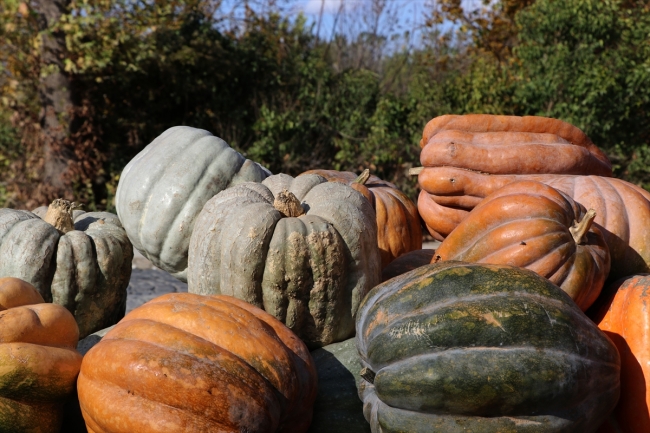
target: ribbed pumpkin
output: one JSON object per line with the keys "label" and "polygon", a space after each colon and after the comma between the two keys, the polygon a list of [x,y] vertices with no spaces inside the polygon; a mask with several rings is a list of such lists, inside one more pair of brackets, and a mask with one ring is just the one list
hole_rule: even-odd
{"label": "ribbed pumpkin", "polygon": [[114,324],[124,316],[126,305],[126,293],[132,269],[133,248],[117,216],[106,212],[77,212],[73,222],[74,203],[64,200],[56,199],[46,212],[41,208],[35,210],[43,219],[31,212],[6,208],[0,210],[0,277],[9,276],[22,279],[35,286],[46,302],[53,302],[64,306],[72,312],[78,324],[81,337]]}
{"label": "ribbed pumpkin", "polygon": [[618,281],[606,288],[601,298],[588,313],[589,315],[616,345],[621,356],[621,398],[613,413],[613,418],[617,427],[612,429],[621,433],[645,433],[650,431],[650,309],[650,274],[638,274]]}
{"label": "ribbed pumpkin", "polygon": [[150,143],[127,164],[121,174],[116,193],[115,202],[117,213],[134,247],[156,266],[168,272],[180,280],[186,281],[188,247],[195,219],[207,201],[223,189],[247,181],[259,182],[271,174],[257,163],[245,158],[221,139],[204,130],[185,126],[177,126],[168,129]]}
{"label": "ribbed pumpkin", "polygon": [[403,432],[416,433],[434,432],[457,433],[593,432],[613,409],[619,397],[620,359],[615,346],[578,308],[565,292],[532,271],[508,266],[442,262],[421,267],[390,280],[374,288],[361,305],[357,320],[357,345],[364,368],[361,373],[366,380],[362,393],[365,415],[375,433]]}
{"label": "ribbed pumpkin", "polygon": [[359,177],[355,173],[330,170],[311,170],[302,174],[316,174],[324,177],[329,181],[341,182],[350,186],[360,192],[372,205],[376,213],[378,244],[381,256],[382,268],[384,268],[396,258],[408,252],[422,248],[422,232],[421,221],[415,204],[393,184],[370,174],[367,168]]}
{"label": "ribbed pumpkin", "polygon": [[235,432],[262,433],[283,432],[304,433],[310,424],[317,387],[317,377],[312,359],[305,345],[283,325],[265,312],[242,301],[226,296],[203,296],[185,293],[175,293],[161,296],[131,311],[85,355],[78,380],[79,403],[89,432],[132,433],[172,433]]}
{"label": "ribbed pumpkin", "polygon": [[419,267],[426,265],[432,262],[434,258],[435,250],[433,249],[418,249],[405,254],[393,261],[386,267],[382,271],[382,283],[390,279]]}
{"label": "ribbed pumpkin", "polygon": [[480,201],[490,194],[508,184],[523,180],[531,180],[544,183],[564,193],[585,207],[596,211],[595,226],[600,229],[610,250],[611,260],[610,281],[624,276],[650,271],[650,229],[650,193],[639,187],[621,179],[595,176],[549,175],[492,175],[448,167],[426,168],[419,174],[419,183],[423,190],[420,194],[418,202],[418,209],[432,231],[447,236],[455,227]]}
{"label": "ribbed pumpkin", "polygon": [[584,312],[598,298],[609,272],[610,264],[609,250],[599,229],[591,226],[596,215],[593,210],[586,212],[582,206],[555,189],[539,182],[529,181],[520,181],[508,185],[494,192],[481,201],[438,247],[433,261],[452,260],[476,263],[502,264],[526,268],[548,279],[568,293]]}
{"label": "ribbed pumpkin", "polygon": [[566,174],[612,176],[611,164],[606,156],[579,128],[558,119],[535,116],[513,116],[478,114],[467,115],[446,115],[437,117],[428,122],[424,129],[421,143],[421,164],[426,167],[451,166],[495,174],[546,173]]}
{"label": "ribbed pumpkin", "polygon": [[41,296],[31,284],[16,278],[0,278],[0,433],[58,433],[61,427],[64,405],[73,392],[83,357],[75,349],[79,334],[78,328],[71,313],[62,306],[45,302]]}
{"label": "ribbed pumpkin", "polygon": [[370,289],[380,282],[380,259],[377,241],[375,215],[370,204],[360,193],[342,183],[330,182],[318,175],[305,175],[294,178],[282,174],[269,177],[262,182],[241,184],[221,192],[207,203],[197,218],[189,249],[188,288],[190,293],[231,295],[264,309],[285,324],[312,348],[319,347],[349,338],[354,335],[354,318],[360,301]]}

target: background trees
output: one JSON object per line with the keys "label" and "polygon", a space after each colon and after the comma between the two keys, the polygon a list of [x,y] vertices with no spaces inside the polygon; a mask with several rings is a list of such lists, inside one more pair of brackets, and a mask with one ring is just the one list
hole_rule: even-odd
{"label": "background trees", "polygon": [[427,14],[425,28],[399,28],[390,20],[392,4],[374,0],[355,27],[353,14],[341,15],[338,29],[328,37],[317,36],[317,22],[310,26],[303,17],[291,18],[280,3],[223,3],[217,0],[5,0],[0,9],[0,206],[33,208],[58,195],[87,203],[87,208],[111,208],[114,191],[124,164],[167,127],[183,124],[207,129],[275,172],[298,173],[314,167],[359,171],[364,167],[415,195],[416,181],[404,174],[409,167],[418,165],[419,135],[427,120],[441,114],[470,112],[543,115],[561,118],[580,126],[614,161],[617,175],[649,188],[650,91],[650,5],[640,0],[504,0],[466,11],[461,0],[442,0]]}

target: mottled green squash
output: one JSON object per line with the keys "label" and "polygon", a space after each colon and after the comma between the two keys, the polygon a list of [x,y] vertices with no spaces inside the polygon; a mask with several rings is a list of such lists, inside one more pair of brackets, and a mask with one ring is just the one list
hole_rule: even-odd
{"label": "mottled green squash", "polygon": [[620,359],[616,347],[578,308],[561,289],[533,272],[517,267],[446,262],[421,267],[390,280],[374,288],[364,300],[357,316],[357,346],[365,368],[362,374],[366,380],[361,389],[365,414],[374,432],[516,433],[529,432],[593,432],[616,405],[620,391]]}
{"label": "mottled green squash", "polygon": [[314,407],[312,423],[307,433],[370,433],[370,427],[363,414],[363,403],[359,397],[358,387],[362,379],[359,374],[362,367],[354,338],[331,344],[315,350],[311,352],[318,374],[318,392]]}
{"label": "mottled green squash", "polygon": [[126,305],[126,293],[132,269],[133,248],[117,216],[107,212],[75,212],[75,219],[70,221],[71,230],[64,233],[37,215],[45,216],[44,210],[40,207],[33,212],[5,208],[0,210],[0,277],[9,276],[19,278],[35,286],[46,302],[52,302],[65,306],[76,318],[81,338],[94,332],[116,323],[124,316]]}

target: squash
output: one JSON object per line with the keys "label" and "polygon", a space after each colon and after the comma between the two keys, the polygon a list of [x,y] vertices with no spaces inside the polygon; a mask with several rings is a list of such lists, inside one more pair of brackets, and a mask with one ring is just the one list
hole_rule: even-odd
{"label": "squash", "polygon": [[0,432],[5,433],[56,433],[60,431],[65,402],[73,393],[82,358],[75,348],[80,334],[73,315],[61,305],[46,303],[35,288],[30,284],[15,277],[0,278]]}
{"label": "squash", "polygon": [[107,212],[77,212],[73,221],[73,210],[77,204],[57,198],[48,208],[44,215],[42,208],[34,210],[43,216],[43,220],[32,212],[5,208],[0,210],[0,277],[9,276],[22,279],[35,286],[45,301],[63,305],[74,315],[82,338],[96,331],[116,323],[124,316],[126,305],[126,290],[128,286],[132,268],[133,248],[117,216]]}
{"label": "squash", "polygon": [[294,178],[282,174],[271,176],[260,183],[251,182],[233,187],[221,192],[207,203],[197,218],[190,244],[188,267],[188,289],[189,293],[230,295],[262,308],[285,324],[313,349],[350,338],[354,333],[354,319],[359,303],[366,293],[380,281],[380,262],[375,215],[370,204],[360,193],[342,183],[330,182],[318,175],[305,175]]}
{"label": "squash", "polygon": [[174,432],[197,433],[217,431],[259,433],[285,432],[302,433],[309,427],[317,388],[317,377],[313,361],[305,345],[282,324],[265,312],[244,302],[228,296],[203,296],[185,293],[173,293],[158,297],[133,310],[88,351],[83,360],[77,386],[81,410],[89,432],[127,432],[150,433]]}
{"label": "squash", "polygon": [[609,272],[610,264],[609,250],[599,229],[591,226],[596,215],[593,210],[587,211],[580,205],[562,193],[547,185],[532,181],[520,181],[505,186],[486,197],[469,214],[440,244],[432,261],[452,260],[476,263],[505,264],[529,269],[548,279],[568,293],[584,312],[598,298]]}
{"label": "squash", "polygon": [[363,404],[358,395],[358,387],[361,381],[360,372],[362,368],[354,337],[342,342],[334,343],[315,350],[311,352],[318,374],[318,394],[314,405],[313,420],[307,433],[370,433],[370,426],[363,415]]}
{"label": "squash", "polygon": [[386,267],[382,271],[382,282],[384,282],[399,275],[403,274],[414,269],[431,263],[434,259],[435,249],[420,249],[418,250],[414,250],[399,257],[393,261]]}
{"label": "squash", "polygon": [[381,256],[382,269],[395,259],[403,254],[422,248],[422,232],[421,221],[415,204],[393,184],[370,174],[368,169],[364,170],[359,176],[351,172],[318,169],[308,171],[302,174],[314,174],[321,175],[329,181],[341,182],[350,186],[358,191],[369,200],[376,212],[377,230],[378,236],[377,240]]}
{"label": "squash", "polygon": [[650,274],[638,274],[618,280],[605,289],[603,295],[588,313],[589,315],[616,345],[621,356],[621,398],[613,413],[612,420],[608,421],[611,429],[625,433],[644,433],[650,431],[650,312],[647,307],[650,300]]}
{"label": "squash", "polygon": [[488,195],[510,183],[523,180],[531,180],[544,183],[564,193],[588,209],[594,209],[597,214],[593,224],[601,230],[610,251],[611,259],[610,281],[637,273],[650,272],[650,230],[646,230],[650,223],[650,193],[639,187],[621,179],[596,176],[547,175],[489,175],[466,170],[447,167],[422,169],[418,181],[423,190],[418,198],[418,209],[429,228],[443,236],[447,236],[454,228],[452,221],[462,221],[473,208]]}
{"label": "squash", "polygon": [[249,181],[260,182],[271,173],[258,164],[245,158],[233,149],[224,141],[205,130],[184,126],[177,126],[168,129],[150,143],[127,164],[121,174],[116,193],[115,202],[117,213],[133,246],[157,267],[168,272],[185,283],[189,242],[196,217],[206,202],[220,191],[236,184]]}
{"label": "squash", "polygon": [[504,265],[487,265],[448,261],[420,267],[377,286],[364,299],[357,317],[357,344],[362,364],[364,413],[375,433],[404,432],[415,433],[434,432],[457,433],[594,432],[615,406],[619,396],[620,359],[615,346],[560,288],[532,271]]}
{"label": "squash", "polygon": [[445,115],[434,118],[425,126],[421,143],[421,162],[423,166],[451,166],[495,174],[554,173],[566,174],[612,176],[611,163],[603,152],[578,128],[562,120],[536,116],[513,116],[478,114]]}

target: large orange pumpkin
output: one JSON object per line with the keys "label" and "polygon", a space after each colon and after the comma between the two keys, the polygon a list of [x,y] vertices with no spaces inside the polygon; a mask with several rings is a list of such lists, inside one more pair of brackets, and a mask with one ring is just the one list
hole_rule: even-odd
{"label": "large orange pumpkin", "polygon": [[372,205],[376,213],[378,246],[380,251],[382,269],[395,259],[405,253],[422,248],[422,227],[416,204],[410,199],[393,184],[370,174],[368,168],[360,175],[350,172],[318,169],[308,171],[302,174],[317,174],[331,181],[347,184],[362,194]]}
{"label": "large orange pumpkin", "polygon": [[89,433],[236,432],[305,432],[310,425],[316,393],[316,370],[305,344],[283,324],[262,310],[238,299],[221,295],[205,296],[187,293],[175,293],[161,296],[130,312],[84,356],[78,381],[79,402]]}
{"label": "large orange pumpkin", "polygon": [[421,159],[422,166],[452,166],[496,174],[539,173],[553,173],[612,176],[611,163],[603,152],[579,128],[558,119],[535,116],[515,116],[476,114],[467,115],[445,115],[434,118],[425,126],[420,144],[422,148]]}
{"label": "large orange pumpkin", "polygon": [[8,277],[0,279],[0,431],[15,433],[29,432],[56,433],[61,429],[64,405],[73,392],[82,357],[75,349],[78,340],[79,332],[74,316],[64,307],[57,304],[46,303],[33,285],[17,278]]}
{"label": "large orange pumpkin", "polygon": [[442,240],[465,218],[474,207],[490,194],[508,184],[523,180],[531,180],[541,182],[561,191],[586,208],[596,210],[595,226],[601,229],[610,251],[611,259],[610,280],[637,273],[650,271],[650,229],[650,193],[641,188],[620,179],[596,176],[551,175],[492,175],[450,167],[427,167],[420,172],[418,181],[422,189],[418,201],[418,208],[429,229]]}
{"label": "large orange pumpkin", "polygon": [[478,263],[515,266],[529,269],[546,278],[567,292],[580,308],[584,311],[596,300],[609,273],[610,263],[609,251],[599,230],[591,227],[595,215],[593,211],[588,212],[580,205],[562,193],[542,183],[531,181],[523,181],[510,184],[496,191],[484,199],[437,248],[433,261],[450,260]]}
{"label": "large orange pumpkin", "polygon": [[608,420],[600,432],[610,431],[620,433],[646,433],[650,431],[650,274],[638,274],[617,281],[605,289],[603,295],[588,313],[589,315],[616,345],[621,357],[621,396],[612,416],[613,420]]}

